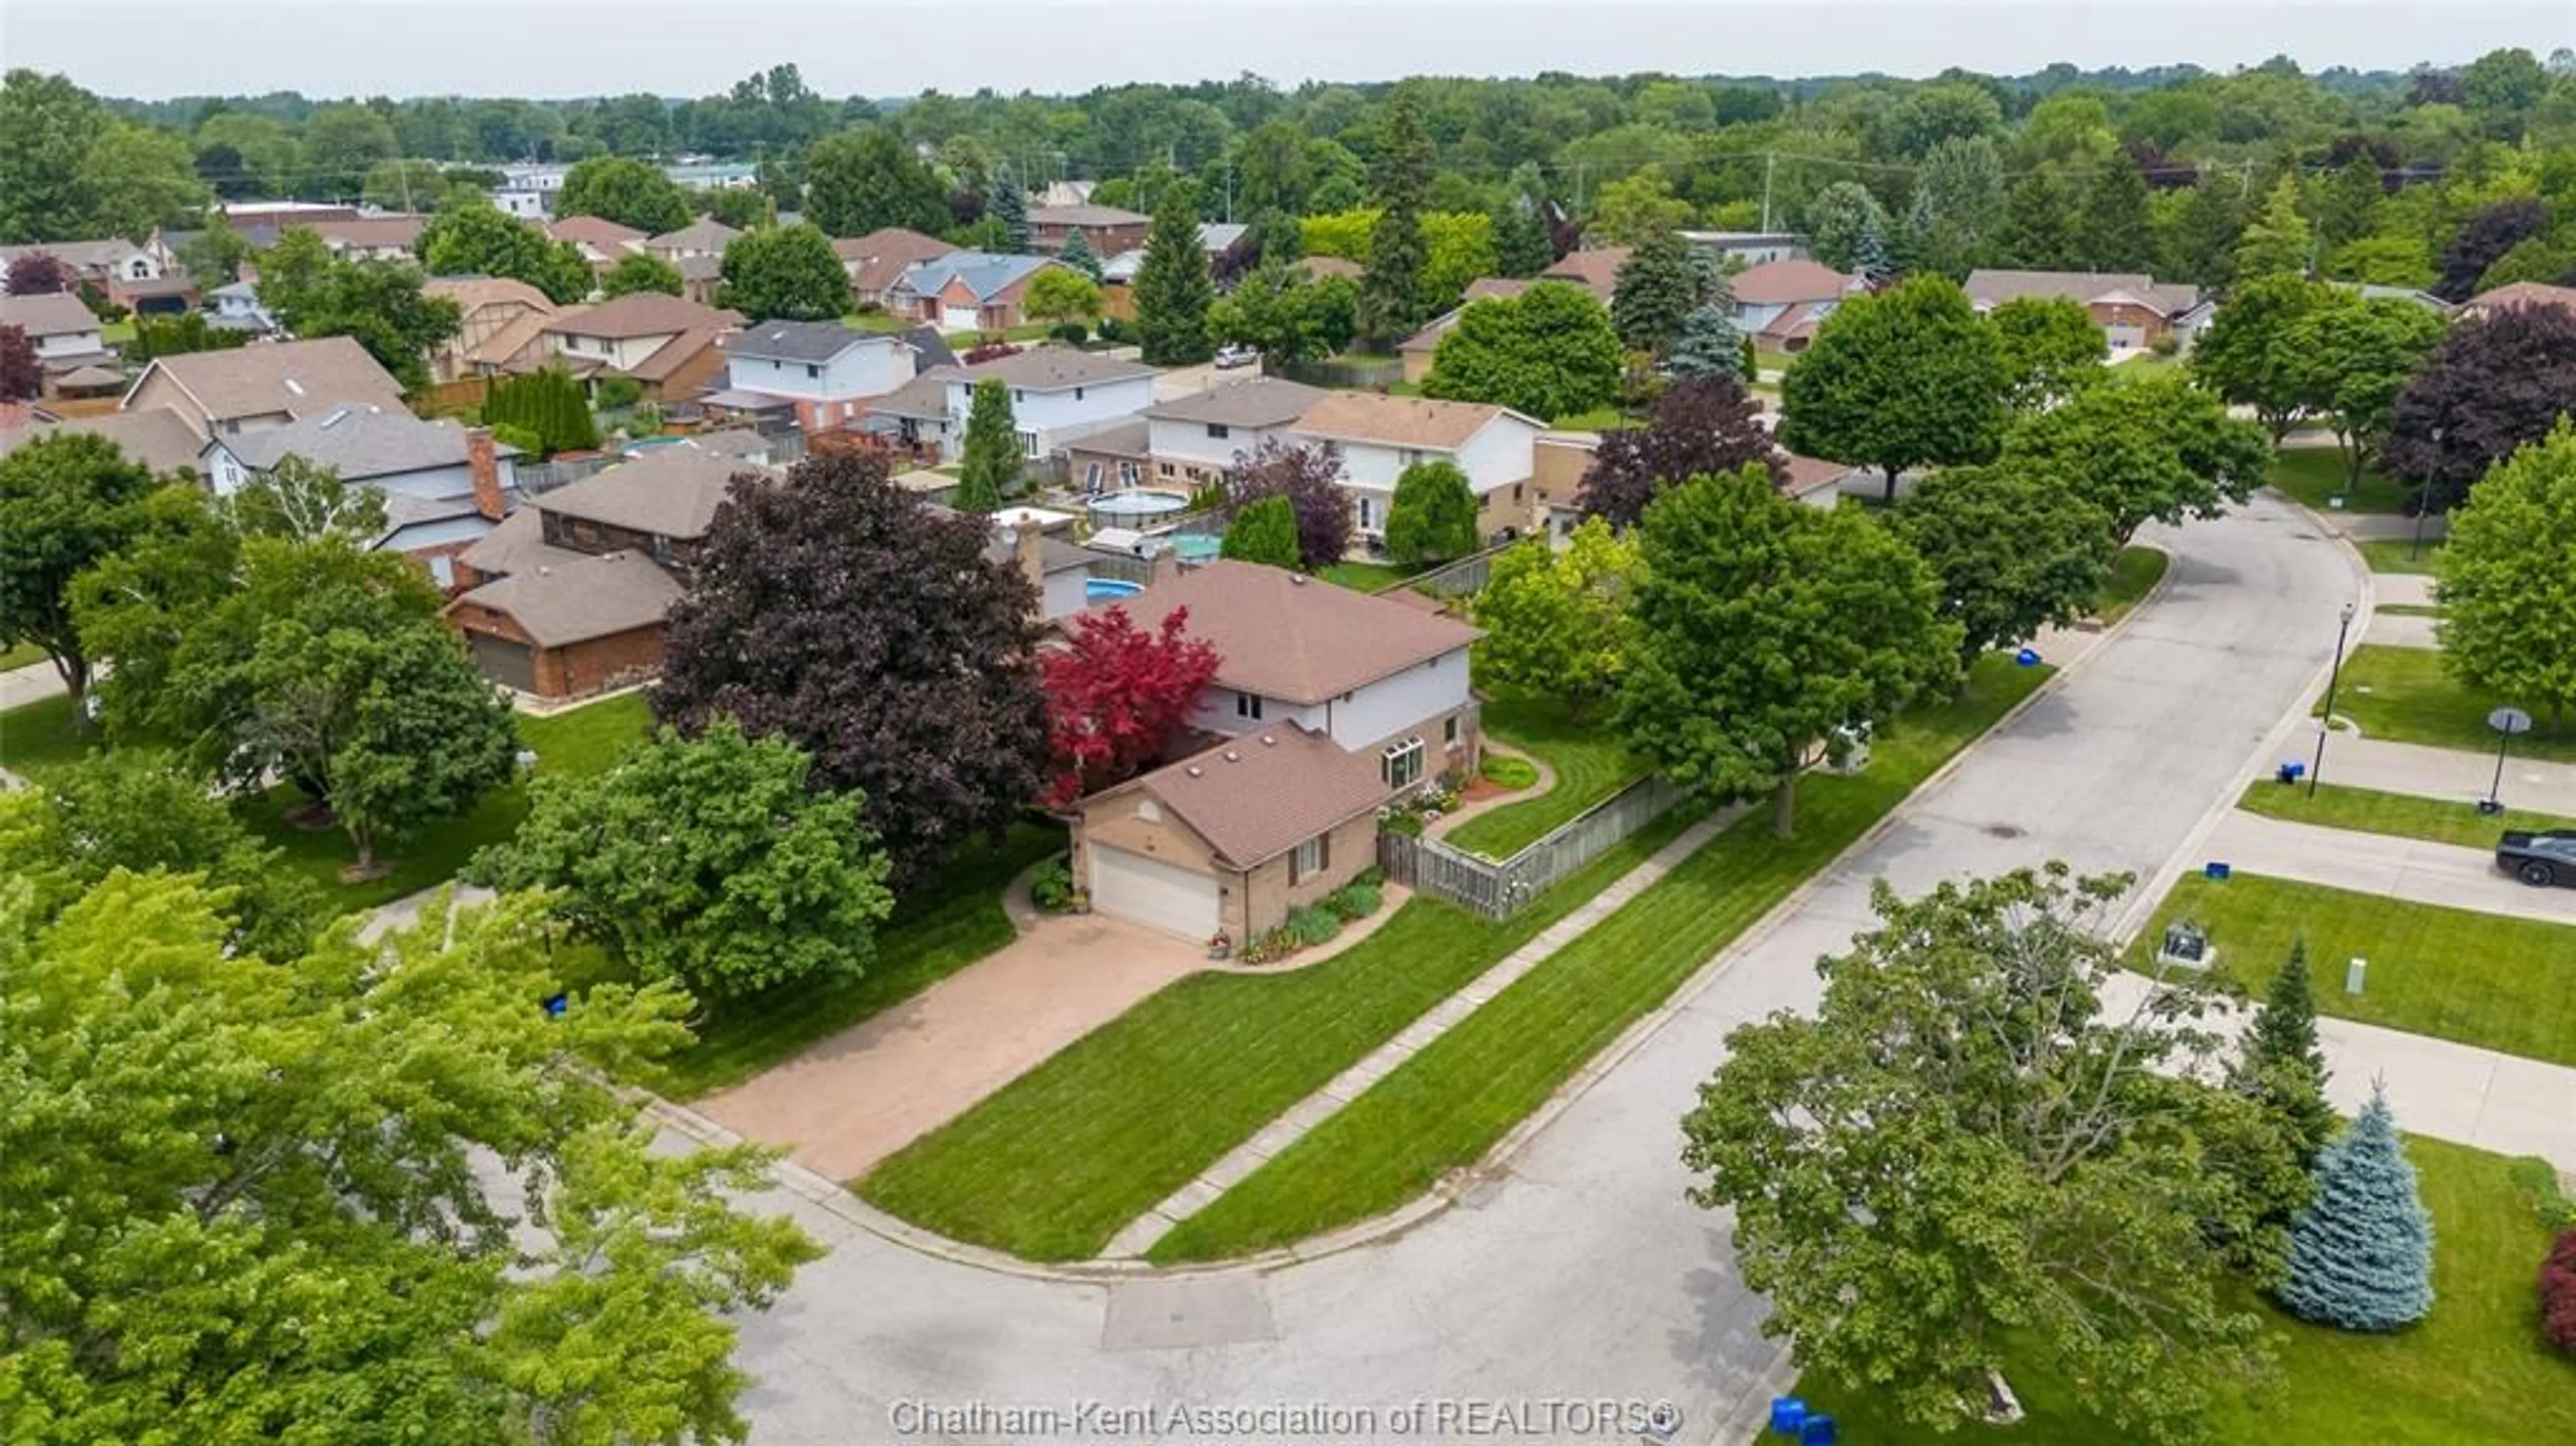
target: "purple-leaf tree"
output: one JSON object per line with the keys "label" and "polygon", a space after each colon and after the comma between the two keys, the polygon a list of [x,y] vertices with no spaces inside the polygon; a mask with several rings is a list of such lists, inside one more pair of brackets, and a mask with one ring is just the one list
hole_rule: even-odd
{"label": "purple-leaf tree", "polygon": [[2399,395],[2392,410],[2381,463],[2389,472],[2424,489],[2426,504],[2439,510],[2457,504],[2490,468],[2522,446],[2542,440],[2576,395],[2576,316],[2561,308],[2525,304],[2453,326]]}
{"label": "purple-leaf tree", "polygon": [[1312,573],[1340,562],[1350,547],[1353,527],[1349,496],[1339,487],[1340,457],[1330,445],[1288,445],[1272,437],[1249,453],[1239,453],[1226,478],[1227,506],[1237,510],[1269,496],[1286,496],[1296,517],[1300,568]]}
{"label": "purple-leaf tree", "polygon": [[1638,523],[1652,499],[1667,487],[1695,476],[1732,473],[1751,464],[1766,467],[1777,487],[1785,477],[1785,462],[1760,419],[1759,407],[1740,382],[1730,376],[1715,375],[1674,384],[1656,402],[1645,427],[1617,429],[1604,433],[1581,483],[1578,500],[1584,515],[1603,517],[1621,531]]}

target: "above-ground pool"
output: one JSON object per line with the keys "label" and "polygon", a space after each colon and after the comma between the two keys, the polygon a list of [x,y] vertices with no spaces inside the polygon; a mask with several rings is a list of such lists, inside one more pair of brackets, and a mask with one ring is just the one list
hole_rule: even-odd
{"label": "above-ground pool", "polygon": [[1202,563],[1216,559],[1220,554],[1222,541],[1220,537],[1192,534],[1174,535],[1169,539],[1178,558],[1185,563]]}
{"label": "above-ground pool", "polygon": [[1135,596],[1142,591],[1142,584],[1127,580],[1095,577],[1086,580],[1086,600],[1092,603],[1117,600]]}
{"label": "above-ground pool", "polygon": [[1190,501],[1185,493],[1153,489],[1134,489],[1104,494],[1088,503],[1094,522],[1115,525],[1168,516],[1186,510]]}

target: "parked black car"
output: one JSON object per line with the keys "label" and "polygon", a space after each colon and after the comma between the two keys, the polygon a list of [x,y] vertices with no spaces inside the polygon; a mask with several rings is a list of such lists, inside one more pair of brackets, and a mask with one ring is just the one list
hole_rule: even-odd
{"label": "parked black car", "polygon": [[2555,884],[2576,887],[2576,830],[2549,831],[2509,831],[2503,834],[2495,852],[2498,866],[2536,888]]}

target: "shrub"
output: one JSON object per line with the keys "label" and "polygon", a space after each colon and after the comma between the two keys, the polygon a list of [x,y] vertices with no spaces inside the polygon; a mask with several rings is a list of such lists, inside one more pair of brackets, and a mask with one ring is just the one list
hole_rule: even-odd
{"label": "shrub", "polygon": [[974,365],[1018,354],[1025,348],[1002,340],[993,340],[980,343],[961,354],[960,361],[967,365]]}
{"label": "shrub", "polygon": [[1298,945],[1287,928],[1276,928],[1257,937],[1241,950],[1238,957],[1244,964],[1257,965],[1272,963],[1287,956]]}
{"label": "shrub", "polygon": [[1073,891],[1073,882],[1066,857],[1058,856],[1041,865],[1032,877],[1030,888],[1032,902],[1038,907],[1049,912],[1060,912],[1069,905]]}
{"label": "shrub", "polygon": [[1380,821],[1382,829],[1409,837],[1419,838],[1423,834],[1424,822],[1421,815],[1408,808],[1394,808],[1381,814]]}
{"label": "shrub", "polygon": [[2180,347],[2180,339],[2177,333],[2169,330],[2155,338],[2150,347],[2152,354],[2161,358],[2167,358],[2177,355]]}
{"label": "shrub", "polygon": [[1373,864],[1354,877],[1353,884],[1373,888],[1381,888],[1385,880],[1384,868]]}
{"label": "shrub", "polygon": [[1339,933],[1343,922],[1342,916],[1329,907],[1307,906],[1289,910],[1284,929],[1298,947],[1307,947],[1327,943]]}
{"label": "shrub", "polygon": [[2508,1162],[2507,1177],[2512,1188],[2543,1226],[2555,1230],[2576,1229],[2576,1200],[2570,1200],[2560,1188],[2557,1168],[2551,1161],[2538,1157],[2520,1157]]}
{"label": "shrub", "polygon": [[1356,921],[1375,913],[1382,903],[1382,892],[1377,886],[1352,883],[1332,891],[1320,902],[1323,907],[1344,921]]}
{"label": "shrub", "polygon": [[2560,1231],[2540,1270],[2538,1281],[2538,1295],[2544,1337],[2556,1350],[2576,1356],[2576,1227]]}
{"label": "shrub", "polygon": [[1058,325],[1051,329],[1049,336],[1055,340],[1077,346],[1083,344],[1089,336],[1089,330],[1083,323],[1076,321],[1069,321]]}
{"label": "shrub", "polygon": [[1482,771],[1484,778],[1498,787],[1508,790],[1517,790],[1532,787],[1538,782],[1539,775],[1535,766],[1526,760],[1499,754],[1490,754],[1483,760]]}
{"label": "shrub", "polygon": [[492,430],[496,443],[514,448],[532,458],[543,451],[542,440],[537,433],[530,429],[506,423],[493,425]]}
{"label": "shrub", "polygon": [[637,407],[628,418],[628,436],[639,438],[660,434],[664,425],[664,418],[659,408],[649,402]]}
{"label": "shrub", "polygon": [[1130,328],[1127,322],[1115,316],[1102,317],[1097,325],[1096,333],[1101,342],[1118,343],[1128,340]]}
{"label": "shrub", "polygon": [[596,403],[603,410],[618,410],[634,406],[642,399],[643,391],[641,383],[630,377],[611,377],[598,383],[596,389]]}

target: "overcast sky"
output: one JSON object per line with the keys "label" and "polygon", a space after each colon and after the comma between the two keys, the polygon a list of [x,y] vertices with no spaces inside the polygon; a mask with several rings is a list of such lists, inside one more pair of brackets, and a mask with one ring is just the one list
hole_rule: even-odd
{"label": "overcast sky", "polygon": [[2522,45],[2541,55],[2576,42],[2576,0],[2306,0],[2305,4],[2199,0],[1874,0],[1678,0],[1667,4],[1345,3],[1234,0],[1156,6],[1105,0],[942,0],[936,4],[780,4],[762,0],[452,0],[433,6],[398,0],[0,0],[0,61],[63,72],[98,93],[144,97],[296,89],[313,96],[448,94],[556,97],[645,91],[674,96],[706,95],[782,60],[798,63],[809,85],[825,94],[902,95],[925,89],[1078,92],[1103,83],[1227,78],[1248,69],[1278,82],[1386,79],[1410,74],[1523,75],[1537,72],[1809,75],[1869,71],[1925,76],[1949,66],[2018,74],[2061,60],[2085,67],[2191,62],[2222,70],[2288,52],[2307,70],[2463,62],[2495,46]]}

